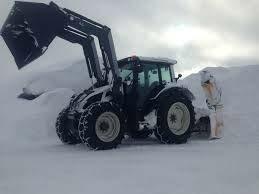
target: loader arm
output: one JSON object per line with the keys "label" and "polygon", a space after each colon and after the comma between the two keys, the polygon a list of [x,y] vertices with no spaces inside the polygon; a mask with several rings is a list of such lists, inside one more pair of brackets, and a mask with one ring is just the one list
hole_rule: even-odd
{"label": "loader arm", "polygon": [[[90,77],[94,76],[96,79],[99,86],[107,84],[109,71],[111,70],[114,81],[120,80],[119,77],[119,72],[116,54],[112,36],[110,28],[107,27],[89,19],[66,8],[60,8],[59,6],[52,2],[48,5],[41,3],[21,2],[17,0],[1,30],[1,34],[14,57],[17,65],[19,69],[27,65],[44,54],[46,50],[55,37],[59,37],[73,43],[76,43],[82,45]],[[98,38],[99,43],[105,69],[104,76],[102,73],[94,40],[93,36]]]}

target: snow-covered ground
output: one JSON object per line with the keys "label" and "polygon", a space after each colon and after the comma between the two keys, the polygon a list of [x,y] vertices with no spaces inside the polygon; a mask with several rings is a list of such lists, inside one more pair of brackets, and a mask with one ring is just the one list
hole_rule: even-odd
{"label": "snow-covered ground", "polygon": [[[72,88],[78,91],[88,83],[86,72],[79,68],[83,64],[79,63],[73,67],[68,65],[64,68],[46,71],[43,73],[26,70],[0,81],[0,100],[1,104],[0,115],[0,194],[39,194],[56,193],[69,194],[88,193],[153,194],[245,194],[259,194],[259,126],[258,122],[259,114],[259,108],[258,104],[259,94],[258,86],[259,82],[259,66],[252,66],[228,68],[209,68],[220,82],[223,87],[223,91],[225,107],[225,129],[224,138],[216,141],[208,141],[203,135],[195,136],[185,145],[161,145],[153,138],[141,141],[126,140],[118,149],[107,151],[101,151],[95,152],[82,145],[72,146],[63,145],[56,136],[54,127],[56,115],[68,103],[73,91],[66,88]],[[204,97],[201,91],[199,78],[198,74],[193,74],[181,81],[192,90],[197,98],[195,106],[204,106]],[[28,101],[16,98],[25,85],[32,91],[49,91],[33,101]]]}

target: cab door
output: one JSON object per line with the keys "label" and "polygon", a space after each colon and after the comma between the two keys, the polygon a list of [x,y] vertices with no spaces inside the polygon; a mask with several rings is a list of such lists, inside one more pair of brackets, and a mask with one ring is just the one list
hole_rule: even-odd
{"label": "cab door", "polygon": [[149,63],[142,63],[143,71],[139,72],[138,73],[137,96],[138,94],[137,101],[137,108],[139,109],[143,109],[145,104],[149,97],[160,84],[161,82],[161,78],[160,80],[158,65],[153,63],[147,64]]}
{"label": "cab door", "polygon": [[132,62],[128,62],[122,65],[124,66],[120,68],[120,76],[122,77],[124,94],[124,106],[123,108],[126,114],[127,118],[127,128],[128,132],[136,131],[138,128],[138,122],[136,114],[137,91],[137,83],[138,85],[137,79],[138,81],[137,76],[138,76],[136,68],[137,66],[137,62],[136,61]]}

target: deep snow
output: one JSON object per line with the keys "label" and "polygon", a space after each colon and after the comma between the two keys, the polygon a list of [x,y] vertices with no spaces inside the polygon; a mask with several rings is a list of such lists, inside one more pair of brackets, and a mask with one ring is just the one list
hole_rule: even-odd
{"label": "deep snow", "polygon": [[[258,122],[259,112],[258,100],[259,94],[257,87],[259,83],[259,66],[253,66],[226,68],[209,68],[215,75],[222,85],[225,108],[225,129],[223,139],[215,141],[208,141],[204,135],[195,135],[186,145],[160,145],[154,137],[144,141],[125,140],[119,148],[114,150],[93,152],[83,145],[71,146],[62,145],[56,137],[54,126],[57,114],[69,101],[70,96],[74,93],[71,88],[77,91],[81,90],[85,83],[89,83],[86,72],[82,71],[82,62],[72,66],[67,65],[66,68],[49,69],[44,72],[23,71],[7,79],[2,79],[0,83],[1,94],[0,99],[1,103],[0,116],[0,193],[9,194],[23,193],[28,194],[40,193],[44,194],[51,193],[75,194],[80,193],[121,193],[130,194],[134,193],[179,194],[185,193],[190,194],[244,194],[259,194],[259,126]],[[181,82],[188,86],[194,93],[197,99],[194,104],[204,108],[204,97],[200,87],[200,82],[198,74],[192,74]],[[32,91],[49,91],[33,101],[28,101],[16,98],[24,86]]]}

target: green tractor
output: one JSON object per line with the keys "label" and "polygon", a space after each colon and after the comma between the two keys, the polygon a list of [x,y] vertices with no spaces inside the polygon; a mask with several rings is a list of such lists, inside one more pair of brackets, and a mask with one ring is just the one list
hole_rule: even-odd
{"label": "green tractor", "polygon": [[[115,148],[119,145],[126,134],[137,139],[146,138],[153,134],[156,136],[161,143],[170,144],[174,143],[178,144],[182,143],[186,143],[191,134],[195,120],[194,108],[192,104],[194,97],[192,93],[186,88],[177,85],[177,81],[181,76],[175,77],[174,70],[174,66],[177,62],[174,60],[159,58],[133,56],[121,60],[117,60],[115,49],[110,28],[91,20],[68,9],[62,8],[52,2],[48,5],[40,3],[21,2],[16,1],[14,6],[1,31],[2,36],[13,55],[19,69],[25,66],[41,56],[46,50],[55,37],[59,37],[72,43],[80,44],[83,48],[89,75],[94,84],[89,88],[79,94],[73,95],[68,106],[61,111],[56,122],[56,128],[57,134],[61,141],[66,144],[74,144],[83,143],[95,150],[103,150]],[[103,64],[100,63],[95,42],[94,37],[98,38]],[[152,114],[152,119],[146,118]]]}

